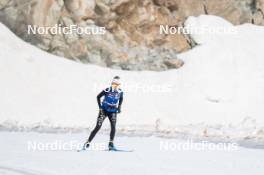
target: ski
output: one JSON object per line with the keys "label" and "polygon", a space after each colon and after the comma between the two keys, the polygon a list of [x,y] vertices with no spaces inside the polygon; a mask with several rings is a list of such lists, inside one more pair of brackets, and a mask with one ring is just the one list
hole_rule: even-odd
{"label": "ski", "polygon": [[85,149],[78,149],[77,152],[88,151]]}
{"label": "ski", "polygon": [[131,150],[119,149],[110,149],[112,150],[107,149],[107,150],[104,151],[115,152],[133,152],[135,150]]}
{"label": "ski", "polygon": [[[108,150],[110,149],[106,149],[104,150],[100,150],[103,151],[116,152],[134,152],[134,150],[130,150],[120,149],[116,149]],[[88,151],[90,150],[84,149],[78,149],[77,152],[81,152]],[[90,151],[92,151],[91,149]],[[98,151],[100,151],[99,149]]]}
{"label": "ski", "polygon": [[80,152],[88,150],[85,148],[85,143],[82,148],[78,149],[77,148],[77,152]]}
{"label": "ski", "polygon": [[[133,152],[134,150],[119,149],[117,149],[114,145],[110,145],[108,149],[102,150],[97,150],[100,151],[104,151],[119,152]],[[82,148],[77,149],[77,152],[87,151],[89,146],[89,144],[87,148],[86,144],[84,144]]]}

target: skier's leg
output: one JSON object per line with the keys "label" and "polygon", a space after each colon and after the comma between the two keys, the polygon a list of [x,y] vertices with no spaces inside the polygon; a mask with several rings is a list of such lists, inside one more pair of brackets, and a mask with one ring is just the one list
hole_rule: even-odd
{"label": "skier's leg", "polygon": [[110,135],[109,147],[114,147],[114,143],[113,145],[116,129],[116,118],[117,114],[115,113],[109,113],[108,116],[110,123],[111,128]]}
{"label": "skier's leg", "polygon": [[106,116],[105,115],[103,111],[100,111],[98,116],[96,126],[91,133],[88,139],[87,143],[90,143],[93,139],[97,133],[100,129]]}

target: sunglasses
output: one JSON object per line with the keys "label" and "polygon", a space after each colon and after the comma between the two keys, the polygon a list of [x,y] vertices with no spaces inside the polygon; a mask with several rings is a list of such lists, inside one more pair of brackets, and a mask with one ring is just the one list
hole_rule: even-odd
{"label": "sunglasses", "polygon": [[121,85],[117,83],[116,83],[112,83],[112,85]]}

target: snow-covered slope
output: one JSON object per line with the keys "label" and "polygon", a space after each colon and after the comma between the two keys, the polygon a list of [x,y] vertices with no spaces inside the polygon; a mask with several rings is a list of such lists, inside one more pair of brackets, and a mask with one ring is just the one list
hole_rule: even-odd
{"label": "snow-covered slope", "polygon": [[[147,71],[133,72],[107,69],[91,65],[84,65],[48,54],[22,41],[9,31],[4,25],[0,24],[0,78],[1,82],[0,89],[0,122],[3,126],[15,120],[19,126],[32,126],[42,123],[56,127],[93,127],[98,112],[96,100],[97,93],[103,88],[109,85],[111,78],[115,75],[120,75],[126,90],[123,111],[120,115],[118,121],[123,127],[131,125],[138,126],[154,126],[159,125],[159,129],[170,128],[174,126],[183,132],[182,128],[193,130],[201,127],[201,134],[204,127],[219,128],[219,127],[248,129],[249,134],[257,134],[264,125],[264,51],[264,28],[248,24],[235,27],[218,17],[210,16],[201,16],[196,18],[190,17],[185,24],[191,28],[197,28],[207,26],[222,26],[236,30],[236,34],[219,34],[215,35],[205,34],[193,34],[192,36],[200,45],[186,53],[179,55],[185,62],[184,67],[178,70],[172,70],[164,72],[151,72]],[[164,89],[157,91],[157,86]]]}

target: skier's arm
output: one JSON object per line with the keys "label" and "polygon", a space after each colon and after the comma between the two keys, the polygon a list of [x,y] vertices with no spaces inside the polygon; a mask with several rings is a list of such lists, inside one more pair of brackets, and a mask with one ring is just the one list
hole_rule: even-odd
{"label": "skier's arm", "polygon": [[121,107],[123,100],[123,93],[122,93],[119,100],[118,107],[119,112],[121,112]]}
{"label": "skier's arm", "polygon": [[97,102],[100,109],[101,107],[101,96],[102,98],[105,94],[105,91],[104,90],[98,94],[97,97]]}

